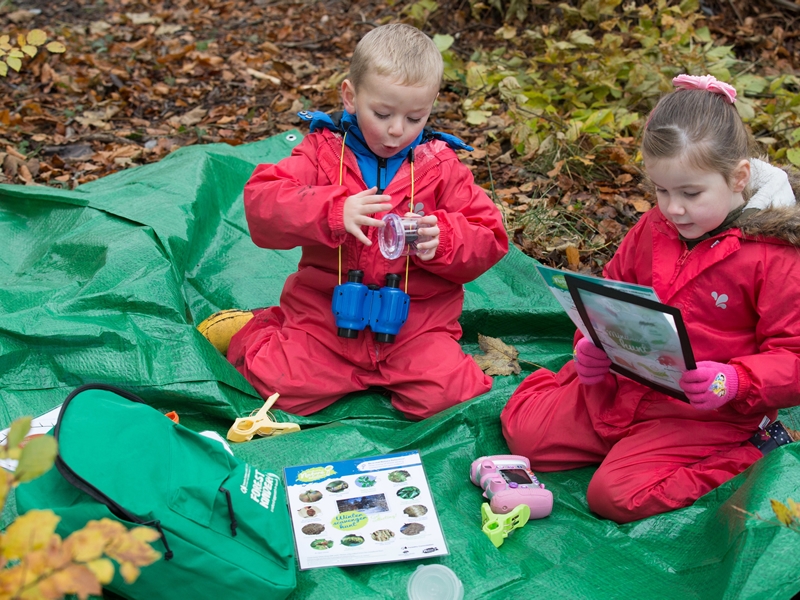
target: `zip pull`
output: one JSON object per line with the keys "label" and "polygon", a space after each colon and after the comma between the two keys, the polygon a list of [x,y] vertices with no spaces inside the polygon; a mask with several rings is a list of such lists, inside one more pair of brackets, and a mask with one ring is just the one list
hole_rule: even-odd
{"label": "zip pull", "polygon": [[164,557],[167,561],[172,559],[174,555],[170,548],[165,534],[162,528],[161,524],[159,520],[155,520],[147,523],[143,523],[143,525],[150,526],[154,527],[159,533],[161,537],[162,542],[166,551]]}
{"label": "zip pull", "polygon": [[238,525],[235,516],[233,509],[230,491],[223,487],[220,487],[219,490],[224,493],[227,501],[230,523],[231,533],[234,538],[237,534],[236,530]]}
{"label": "zip pull", "polygon": [[378,188],[377,193],[382,194],[386,187],[385,182],[385,173],[387,162],[386,158],[378,157],[377,164],[377,179],[376,183]]}

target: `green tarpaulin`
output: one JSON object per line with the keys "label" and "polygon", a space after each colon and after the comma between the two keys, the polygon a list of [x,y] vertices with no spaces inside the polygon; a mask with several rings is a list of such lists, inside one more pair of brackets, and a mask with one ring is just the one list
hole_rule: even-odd
{"label": "green tarpaulin", "polygon": [[[257,163],[280,160],[299,141],[300,133],[290,132],[257,143],[236,147],[213,145],[183,148],[158,163],[125,171],[71,190],[0,185],[0,426],[5,427],[17,416],[41,414],[59,404],[79,384],[104,381],[131,390],[162,411],[177,410],[182,423],[195,430],[213,429],[224,436],[233,421],[262,405],[253,389],[194,328],[212,312],[227,308],[253,308],[277,303],[285,277],[295,270],[300,251],[266,251],[251,243],[243,214],[242,187]],[[448,565],[463,581],[466,598],[673,598],[677,599],[788,598],[800,590],[800,534],[776,523],[769,499],[800,498],[800,445],[783,446],[689,508],[622,526],[598,518],[588,511],[585,494],[593,468],[539,475],[556,499],[552,516],[521,527],[497,549],[480,530],[481,490],[469,482],[468,467],[478,456],[508,453],[498,422],[505,401],[528,372],[542,365],[556,370],[570,356],[573,327],[538,279],[532,259],[513,249],[505,259],[467,288],[463,319],[465,350],[477,353],[477,333],[501,338],[519,349],[524,371],[518,376],[496,377],[492,392],[419,423],[408,422],[378,393],[354,394],[310,418],[275,413],[277,419],[298,421],[303,431],[274,438],[262,438],[234,446],[235,455],[257,466],[280,473],[283,467],[416,449],[421,451],[451,554],[421,563]],[[420,562],[301,571],[292,599],[405,598],[406,581]],[[798,415],[784,414],[789,426],[800,428]]]}

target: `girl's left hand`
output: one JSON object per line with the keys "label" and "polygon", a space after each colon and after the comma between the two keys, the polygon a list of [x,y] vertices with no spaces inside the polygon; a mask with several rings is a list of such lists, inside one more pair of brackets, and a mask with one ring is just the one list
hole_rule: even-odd
{"label": "girl's left hand", "polygon": [[[436,215],[429,215],[420,217],[418,227],[418,235],[430,238],[426,241],[422,242],[417,245],[417,258],[422,261],[428,261],[434,258],[440,239],[440,232]],[[407,217],[413,215],[413,213],[407,213]]]}

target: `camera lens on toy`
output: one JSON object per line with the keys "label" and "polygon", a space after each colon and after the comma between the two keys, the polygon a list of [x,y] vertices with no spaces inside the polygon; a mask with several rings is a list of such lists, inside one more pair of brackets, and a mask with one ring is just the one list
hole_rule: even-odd
{"label": "camera lens on toy", "polygon": [[417,248],[419,243],[429,240],[429,237],[418,235],[419,215],[402,217],[393,213],[385,215],[382,219],[386,225],[379,232],[378,239],[380,251],[384,257],[391,260],[408,255],[412,256],[417,254]]}

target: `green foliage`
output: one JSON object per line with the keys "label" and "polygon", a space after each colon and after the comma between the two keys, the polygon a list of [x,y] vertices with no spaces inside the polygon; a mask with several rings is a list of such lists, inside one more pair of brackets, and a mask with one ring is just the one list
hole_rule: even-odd
{"label": "green foliage", "polygon": [[[9,68],[19,72],[22,66],[22,60],[27,57],[32,58],[36,56],[40,46],[44,45],[47,40],[47,34],[39,29],[35,29],[25,34],[20,33],[12,39],[11,35],[6,34],[0,35],[0,76],[6,77]],[[63,53],[67,49],[59,41],[52,41],[45,46],[50,53]]]}
{"label": "green foliage", "polygon": [[574,7],[564,3],[556,5],[561,19],[547,19],[547,24],[526,28],[524,22],[529,11],[545,8],[552,11],[556,3],[537,0],[470,0],[473,17],[484,20],[493,9],[503,14],[506,23],[494,33],[504,44],[498,52],[475,49],[467,62],[459,61],[451,52],[445,51],[445,76],[453,87],[464,89],[463,109],[468,123],[482,126],[493,114],[504,118],[508,126],[495,138],[510,142],[515,152],[541,173],[546,172],[561,158],[577,162],[580,155],[602,153],[603,148],[625,142],[631,144],[638,138],[646,116],[662,94],[672,89],[671,78],[681,73],[714,75],[738,88],[737,109],[763,147],[759,149],[776,161],[800,165],[800,82],[794,75],[752,75],[751,66],[736,58],[732,46],[715,45],[707,27],[702,26],[698,0],[684,0],[678,5],[661,0],[643,5],[612,0],[584,0]]}
{"label": "green foliage", "polygon": [[417,27],[422,29],[432,13],[436,11],[439,7],[438,3],[434,0],[418,0],[418,1],[405,6],[401,12]]}
{"label": "green foliage", "polygon": [[[110,582],[114,575],[114,560],[120,567],[120,573],[129,584],[138,579],[140,568],[157,561],[161,555],[148,544],[159,538],[158,532],[150,528],[141,527],[128,530],[120,523],[107,519],[91,521],[82,529],[74,532],[64,540],[55,533],[60,518],[51,511],[32,510],[14,520],[0,536],[0,600],[23,598],[50,600],[59,599],[72,593],[83,599],[102,593],[102,585]],[[24,417],[12,423],[6,443],[0,446],[0,460],[12,459],[18,462],[13,473],[0,468],[0,507],[4,506],[8,492],[21,483],[36,478],[52,468],[57,450],[56,439],[47,435],[26,437],[30,429],[31,417]]]}

